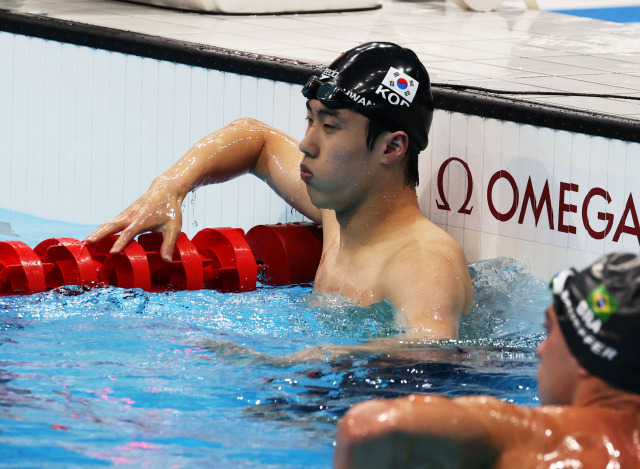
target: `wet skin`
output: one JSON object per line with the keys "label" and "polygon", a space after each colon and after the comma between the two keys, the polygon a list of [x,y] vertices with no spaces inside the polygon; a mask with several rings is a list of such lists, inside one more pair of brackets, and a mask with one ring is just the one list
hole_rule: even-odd
{"label": "wet skin", "polygon": [[394,400],[374,400],[357,405],[344,416],[339,425],[335,464],[336,469],[357,468],[394,468],[398,467],[524,469],[576,468],[587,469],[640,467],[640,396],[615,389],[592,375],[579,366],[567,348],[552,307],[547,310],[545,324],[548,330],[548,337],[537,349],[541,360],[539,378],[543,406],[539,408],[522,407],[484,396],[449,399],[437,396],[416,395]]}
{"label": "wet skin", "polygon": [[165,238],[160,253],[169,262],[181,227],[181,204],[189,191],[206,184],[221,182],[249,172],[264,180],[291,205],[307,217],[323,225],[323,253],[313,290],[342,294],[364,307],[386,299],[397,309],[399,320],[414,337],[437,338],[457,337],[459,320],[471,304],[472,290],[464,254],[459,244],[449,235],[429,221],[420,210],[415,189],[404,182],[404,156],[409,140],[404,132],[384,133],[370,150],[366,144],[367,119],[353,111],[328,109],[315,99],[307,103],[308,125],[304,139],[300,142],[267,125],[251,119],[241,119],[201,140],[166,172],[157,178],[145,194],[111,221],[102,225],[86,239],[94,242],[110,234],[121,233],[111,252],[116,254],[139,233],[150,230],[162,232]]}
{"label": "wet skin", "polygon": [[424,217],[418,205],[415,189],[406,185],[403,178],[403,160],[409,140],[403,132],[387,133],[378,139],[370,150],[366,145],[367,118],[351,111],[326,109],[319,101],[312,100],[307,103],[308,128],[299,148],[305,154],[301,164],[301,178],[305,181],[310,200],[321,209],[324,234],[324,251],[314,282],[314,291],[339,292],[364,306],[388,299],[400,312],[399,319],[412,330],[414,336],[431,337],[457,337],[460,316],[467,311],[472,295],[466,261],[459,245],[447,234]]}

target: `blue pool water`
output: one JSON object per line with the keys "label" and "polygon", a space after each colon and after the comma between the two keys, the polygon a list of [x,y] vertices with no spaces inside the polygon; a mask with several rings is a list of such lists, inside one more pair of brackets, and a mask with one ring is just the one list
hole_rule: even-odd
{"label": "blue pool water", "polygon": [[[532,276],[523,265],[508,259],[495,259],[470,265],[476,295],[471,313],[463,320],[460,341],[408,345],[401,355],[353,355],[292,365],[284,356],[310,348],[356,344],[398,332],[387,307],[358,308],[336,297],[313,295],[308,285],[279,288],[260,286],[257,291],[238,294],[211,291],[155,293],[109,287],[86,290],[72,286],[36,295],[0,297],[0,462],[7,467],[94,467],[111,466],[181,468],[330,468],[337,421],[349,407],[368,398],[401,396],[416,392],[436,392],[451,396],[481,393],[526,405],[537,405],[535,347],[543,337],[542,314],[550,299],[545,282]],[[88,227],[60,226],[62,235],[83,238]],[[27,233],[14,213],[11,226],[16,234]],[[33,245],[49,236],[22,239]]]}
{"label": "blue pool water", "polygon": [[621,23],[629,23],[640,22],[640,6],[615,6],[613,7],[591,8],[575,9],[551,10],[557,13],[567,14],[577,16],[591,18],[606,21]]}

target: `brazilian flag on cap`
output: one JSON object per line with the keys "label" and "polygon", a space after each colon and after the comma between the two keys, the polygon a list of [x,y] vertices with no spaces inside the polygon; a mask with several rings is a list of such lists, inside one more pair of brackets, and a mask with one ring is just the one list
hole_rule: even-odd
{"label": "brazilian flag on cap", "polygon": [[608,321],[611,315],[617,311],[619,306],[617,301],[613,297],[603,283],[601,284],[589,294],[587,298],[587,302],[590,308],[599,319],[604,322]]}

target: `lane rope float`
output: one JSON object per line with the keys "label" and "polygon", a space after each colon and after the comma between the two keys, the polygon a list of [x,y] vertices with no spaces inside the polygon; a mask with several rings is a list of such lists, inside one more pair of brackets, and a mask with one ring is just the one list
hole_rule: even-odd
{"label": "lane rope float", "polygon": [[224,292],[240,292],[256,290],[258,278],[266,285],[289,285],[312,282],[322,253],[322,230],[317,224],[305,222],[255,226],[245,234],[241,228],[209,228],[201,230],[191,240],[182,232],[177,239],[172,263],[165,263],[159,254],[163,236],[159,233],[145,233],[129,243],[119,255],[108,254],[118,236],[110,236],[93,245],[71,238],[51,238],[43,241],[32,249],[22,241],[0,241],[0,295],[31,294],[70,285],[89,287],[108,285],[124,288],[138,288],[148,291],[213,289]]}

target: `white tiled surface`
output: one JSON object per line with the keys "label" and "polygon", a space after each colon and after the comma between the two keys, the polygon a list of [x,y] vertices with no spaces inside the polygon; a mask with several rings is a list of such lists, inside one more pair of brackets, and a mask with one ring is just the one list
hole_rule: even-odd
{"label": "white tiled surface", "polygon": [[[413,48],[423,59],[435,83],[455,84],[514,91],[556,91],[570,93],[593,93],[619,95],[621,99],[574,96],[524,96],[520,98],[636,119],[640,119],[640,100],[624,100],[624,96],[640,97],[640,25],[630,24],[625,25],[541,11],[525,10],[523,1],[507,0],[496,12],[478,13],[463,10],[444,0],[400,1],[381,0],[382,8],[373,11],[272,16],[241,16],[188,13],[112,0],[5,0],[0,7],[27,14],[35,14],[221,47],[318,63],[328,63],[343,51],[365,41],[392,41]],[[558,8],[575,7],[575,0],[555,0]],[[538,0],[541,7],[549,6],[551,0]],[[632,0],[619,0],[616,4],[631,4]],[[594,6],[592,1],[579,6]]]}

